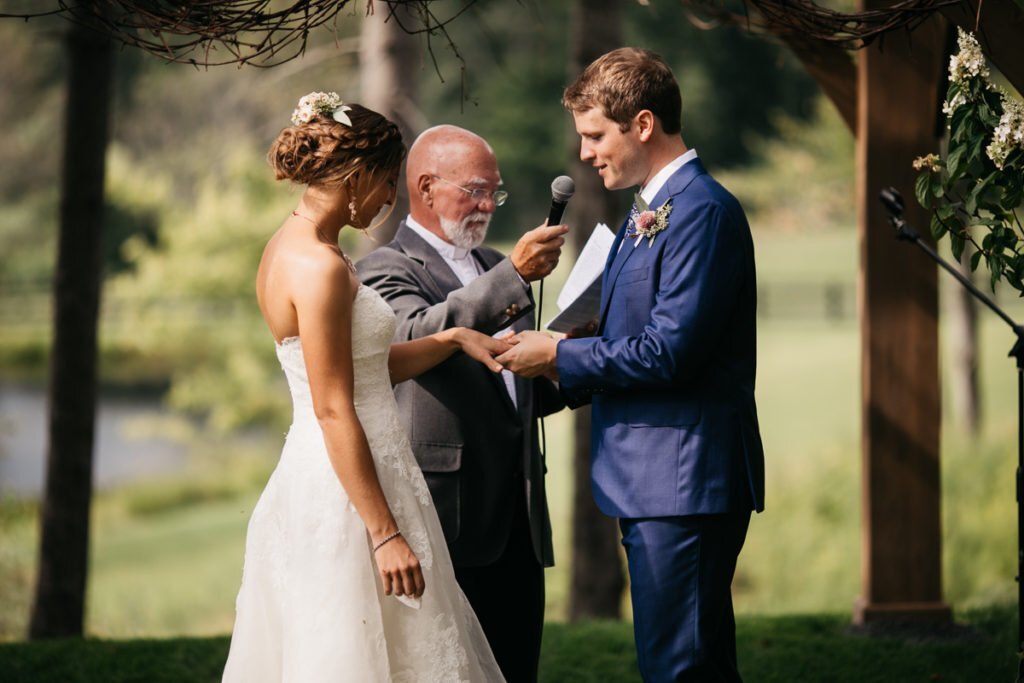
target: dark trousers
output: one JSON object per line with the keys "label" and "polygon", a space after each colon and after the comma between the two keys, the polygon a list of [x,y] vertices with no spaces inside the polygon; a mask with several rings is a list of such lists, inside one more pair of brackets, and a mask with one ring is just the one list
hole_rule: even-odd
{"label": "dark trousers", "polygon": [[726,514],[619,520],[628,559],[634,619],[634,632],[640,673],[646,683],[690,682],[711,683],[741,683],[736,660],[735,625],[731,594],[731,585],[738,555],[745,539],[750,512]]}
{"label": "dark trousers", "polygon": [[544,614],[544,584],[543,569],[537,559],[533,549],[524,500],[518,500],[509,539],[503,554],[492,564],[479,567],[455,567],[457,581],[474,609],[501,670],[508,683],[533,683],[537,680]]}

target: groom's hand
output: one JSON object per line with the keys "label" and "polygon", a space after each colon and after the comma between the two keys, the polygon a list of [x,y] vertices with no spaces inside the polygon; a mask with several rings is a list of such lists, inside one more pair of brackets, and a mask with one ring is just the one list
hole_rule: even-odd
{"label": "groom's hand", "polygon": [[513,267],[525,281],[529,282],[541,279],[551,273],[558,264],[561,248],[565,241],[564,236],[568,231],[568,226],[564,224],[549,226],[544,224],[523,235],[514,247],[510,257]]}
{"label": "groom's hand", "polygon": [[556,361],[557,340],[544,333],[535,331],[524,331],[507,341],[513,345],[511,349],[496,358],[505,368],[525,378],[544,376],[554,381],[558,380]]}

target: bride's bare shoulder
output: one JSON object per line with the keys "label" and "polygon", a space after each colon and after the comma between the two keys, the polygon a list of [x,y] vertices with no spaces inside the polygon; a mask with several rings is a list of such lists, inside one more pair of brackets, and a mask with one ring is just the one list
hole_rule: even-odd
{"label": "bride's bare shoulder", "polygon": [[306,298],[310,294],[340,295],[353,294],[356,284],[347,260],[339,248],[318,241],[292,240],[278,233],[268,243],[263,254],[257,276],[257,287],[262,295],[274,291],[292,300]]}
{"label": "bride's bare shoulder", "polygon": [[261,268],[278,270],[303,276],[311,272],[320,272],[328,274],[338,267],[346,267],[346,262],[339,248],[317,240],[299,238],[285,234],[280,231],[267,242],[261,261]]}

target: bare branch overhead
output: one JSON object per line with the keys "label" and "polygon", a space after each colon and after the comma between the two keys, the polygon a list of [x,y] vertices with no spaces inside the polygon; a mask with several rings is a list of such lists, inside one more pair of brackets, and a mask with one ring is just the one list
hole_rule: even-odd
{"label": "bare branch overhead", "polygon": [[[70,21],[100,30],[123,44],[141,49],[167,61],[205,66],[232,64],[268,67],[287,62],[303,54],[311,31],[324,26],[335,31],[338,15],[353,4],[353,0],[191,0],[181,2],[163,0],[57,0],[44,9],[35,5],[31,10],[0,12],[0,18],[28,19],[57,15]],[[415,23],[401,23],[401,28],[409,34],[426,34],[429,47],[432,39],[438,38],[455,48],[446,27],[477,0],[464,0],[446,17],[437,16],[430,0],[366,0],[366,14],[372,14],[379,7],[386,11],[388,21],[395,20],[395,7],[403,6],[409,9],[404,16],[416,17]]]}
{"label": "bare branch overhead", "polygon": [[900,0],[883,9],[846,13],[822,7],[812,0],[743,0],[746,8],[755,12],[740,14],[729,10],[721,0],[680,0],[681,4],[691,12],[694,24],[702,27],[723,24],[737,25],[750,30],[794,37],[800,40],[808,39],[834,43],[848,49],[860,49],[884,34],[897,29],[911,31],[937,11],[956,5],[963,4],[964,0]]}

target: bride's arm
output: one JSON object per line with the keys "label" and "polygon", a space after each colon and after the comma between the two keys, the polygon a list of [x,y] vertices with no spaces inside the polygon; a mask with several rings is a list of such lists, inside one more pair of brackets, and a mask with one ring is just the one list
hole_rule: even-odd
{"label": "bride's arm", "polygon": [[494,356],[499,355],[511,348],[507,343],[468,328],[456,327],[414,340],[392,344],[389,356],[389,374],[393,385],[415,377],[431,369],[448,358],[457,350],[461,350],[493,371],[500,372],[503,367],[494,360]]}
{"label": "bride's arm", "polygon": [[[364,431],[355,411],[352,351],[352,308],[356,284],[342,260],[326,259],[306,268],[294,301],[314,411],[322,431],[329,459],[338,478],[369,532],[374,547],[400,531],[382,490]],[[374,553],[386,594],[421,596],[424,588],[423,574],[417,558],[401,535],[388,540]]]}

